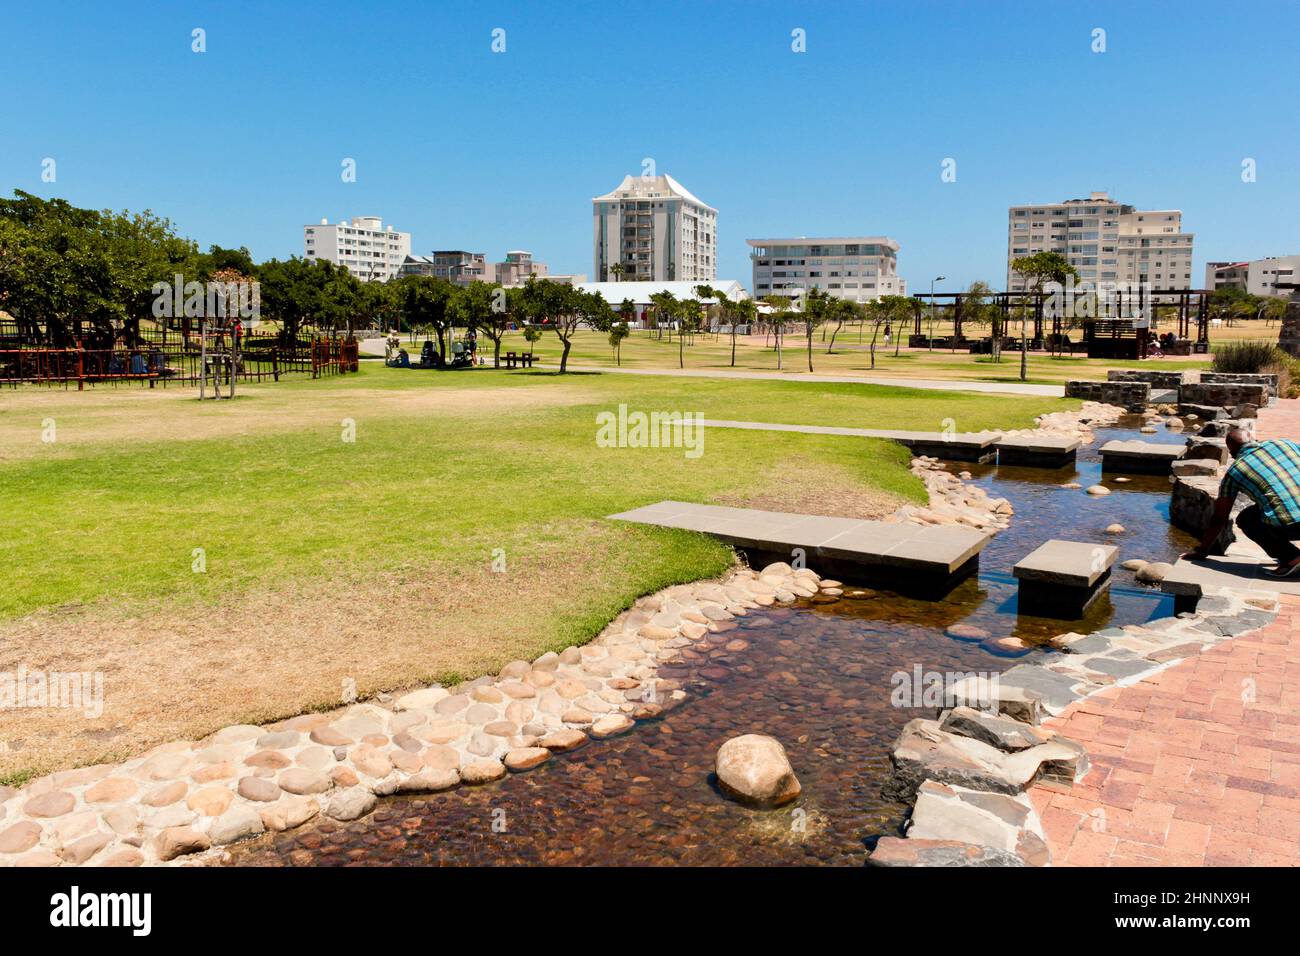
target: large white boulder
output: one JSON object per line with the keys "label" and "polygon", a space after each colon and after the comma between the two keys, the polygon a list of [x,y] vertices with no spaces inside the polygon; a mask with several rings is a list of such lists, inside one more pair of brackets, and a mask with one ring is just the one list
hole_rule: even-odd
{"label": "large white boulder", "polygon": [[801,792],[801,787],[782,745],[777,739],[767,735],[747,734],[727,740],[718,750],[715,761],[715,770],[720,787],[728,796],[749,804],[766,807],[780,806],[797,798]]}

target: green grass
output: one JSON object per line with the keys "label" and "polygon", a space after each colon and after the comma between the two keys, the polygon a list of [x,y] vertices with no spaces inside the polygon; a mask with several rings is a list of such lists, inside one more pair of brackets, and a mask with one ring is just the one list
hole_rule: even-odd
{"label": "green grass", "polygon": [[[974,381],[1019,382],[1019,353],[1005,351],[999,364],[986,357],[938,349],[895,352],[878,341],[875,368],[871,367],[869,352],[859,345],[856,329],[844,329],[837,338],[834,352],[828,355],[829,334],[823,342],[820,329],[814,334],[813,365],[815,374],[874,375]],[[1151,368],[1151,362],[1090,359],[1082,356],[1058,356],[1030,352],[1027,381],[1038,383],[1060,383],[1072,378],[1104,380],[1108,369]],[[638,329],[623,342],[621,364],[628,369],[675,369],[679,367],[679,342]],[[685,348],[685,369],[724,371],[731,368],[731,340],[724,335],[699,334]],[[613,367],[616,361],[604,333],[580,332],[575,336],[569,362],[588,367]],[[738,340],[735,370],[778,372],[776,354],[768,338],[740,336]],[[808,373],[806,344],[801,334],[786,334],[782,372],[794,377]],[[547,331],[532,349],[540,362],[551,364],[559,362],[561,347],[555,334]],[[1208,356],[1159,360],[1159,368],[1172,370],[1207,367]],[[530,346],[520,334],[511,334],[503,342],[502,351],[527,352]],[[480,342],[487,356],[491,357],[491,342]],[[418,354],[418,347],[407,346],[413,356]],[[870,342],[869,331],[861,346]]]}
{"label": "green grass", "polygon": [[[1027,426],[1036,414],[1077,402],[841,384],[478,370],[439,373],[364,364],[360,375],[247,388],[235,402],[197,402],[187,390],[7,391],[0,407],[0,521],[0,669],[105,670],[110,705],[96,723],[63,709],[24,710],[7,727],[24,748],[0,755],[0,779],[123,756],[171,739],[194,739],[230,723],[258,723],[337,704],[340,678],[353,676],[362,695],[436,681],[447,683],[492,672],[506,662],[587,641],[636,597],[668,585],[718,575],[734,560],[731,550],[705,535],[607,521],[607,515],[668,498],[816,511],[841,503],[848,513],[925,497],[904,449],[891,441],[709,428],[701,457],[688,459],[683,449],[599,448],[596,415],[626,402],[630,410],[696,412],[716,418],[937,430],[948,417],[961,429]],[[506,554],[507,574],[489,571],[497,548]],[[41,442],[44,421],[57,422],[57,442]],[[192,571],[196,547],[205,551],[206,573]],[[355,423],[355,443],[341,440],[347,419]],[[113,733],[111,745],[90,733]]]}
{"label": "green grass", "polygon": [[[479,561],[496,546],[526,552],[550,537],[581,547],[583,522],[663,498],[708,501],[720,495],[757,492],[786,457],[818,462],[870,487],[913,498],[920,494],[899,450],[889,443],[816,436],[708,430],[703,457],[691,462],[678,450],[596,448],[595,413],[625,402],[634,410],[673,410],[760,421],[937,430],[951,416],[960,430],[1028,425],[1034,413],[1067,404],[1050,400],[1008,402],[999,397],[844,384],[706,380],[476,371],[442,373],[388,369],[367,364],[357,377],[263,387],[234,403],[309,407],[323,395],[346,402],[349,390],[424,391],[432,394],[480,389],[534,390],[542,400],[551,387],[580,388],[575,404],[513,408],[495,415],[490,407],[428,415],[385,411],[381,400],[360,399],[350,412],[358,430],[355,444],[341,442],[340,418],[307,422],[304,427],[198,440],[134,440],[127,444],[47,445],[39,453],[0,466],[6,491],[0,510],[5,527],[39,529],[41,533],[10,535],[0,545],[1,619],[59,604],[107,599],[146,602],[153,596],[215,600],[229,591],[319,575],[332,565],[388,571],[408,561]],[[657,535],[665,556],[654,560],[637,534],[622,532],[624,571],[638,590],[718,570],[724,552],[706,539]],[[223,415],[223,405],[190,403],[166,409],[178,430]],[[76,434],[77,411],[59,414],[63,435]],[[191,572],[193,548],[206,551],[207,573]],[[87,392],[77,408],[115,397]],[[390,503],[402,520],[384,520]]]}

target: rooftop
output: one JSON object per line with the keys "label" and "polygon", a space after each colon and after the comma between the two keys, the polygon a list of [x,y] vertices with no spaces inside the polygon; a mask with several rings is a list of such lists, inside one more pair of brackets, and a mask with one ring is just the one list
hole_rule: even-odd
{"label": "rooftop", "polygon": [[642,199],[657,198],[680,198],[717,213],[716,209],[708,205],[687,190],[671,176],[665,175],[652,177],[627,175],[616,189],[602,196],[593,197],[593,202],[616,200],[630,198]]}

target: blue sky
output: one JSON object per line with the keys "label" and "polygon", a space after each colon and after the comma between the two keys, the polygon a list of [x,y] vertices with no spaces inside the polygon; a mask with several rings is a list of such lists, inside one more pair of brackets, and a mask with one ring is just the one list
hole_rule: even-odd
{"label": "blue sky", "polygon": [[[202,244],[247,245],[257,259],[301,253],[303,224],[372,213],[413,234],[414,251],[467,247],[499,260],[507,249],[528,248],[556,272],[592,272],[590,202],[650,159],[719,211],[720,277],[751,281],[745,238],[778,235],[888,234],[901,242],[900,269],[915,292],[943,273],[948,290],[977,278],[1004,282],[1006,208],[1013,203],[1058,201],[1101,189],[1142,208],[1182,208],[1185,229],[1196,233],[1195,282],[1206,260],[1300,253],[1300,3],[990,2],[463,3],[17,3],[5,0],[0,47],[0,190],[17,188],[98,208],[154,209]],[[191,52],[191,30],[206,29],[207,53]],[[57,160],[57,182],[40,181],[45,157]],[[1257,182],[1241,182],[1242,159],[1256,160]],[[344,157],[357,161],[357,182],[340,180]],[[506,30],[506,53],[491,52],[492,29]],[[956,182],[941,182],[943,159],[956,159]],[[806,53],[790,50],[795,28],[806,30]],[[1106,52],[1091,52],[1095,28],[1105,29]]]}

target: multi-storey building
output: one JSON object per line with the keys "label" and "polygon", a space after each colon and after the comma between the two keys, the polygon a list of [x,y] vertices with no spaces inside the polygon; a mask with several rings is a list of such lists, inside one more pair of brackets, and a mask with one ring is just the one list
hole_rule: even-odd
{"label": "multi-storey building", "polygon": [[1007,272],[1007,291],[1024,291],[1027,283],[1011,266],[1014,259],[1040,252],[1056,252],[1066,257],[1079,273],[1079,281],[1099,285],[1133,286],[1145,283],[1153,290],[1191,289],[1193,234],[1181,232],[1181,210],[1143,210],[1112,200],[1106,192],[1092,192],[1088,199],[1074,199],[1055,204],[1014,206],[1009,209]]}
{"label": "multi-storey building", "polygon": [[435,250],[430,256],[406,256],[398,271],[401,276],[424,275],[445,279],[458,285],[468,285],[474,281],[492,281],[494,275],[487,266],[485,254],[458,250]]}
{"label": "multi-storey building", "polygon": [[751,239],[745,241],[751,247],[752,283],[755,296],[782,295],[798,300],[810,289],[819,289],[835,297],[857,302],[873,301],[884,295],[906,295],[906,283],[897,273],[898,241],[882,236]]}
{"label": "multi-storey building", "polygon": [[383,224],[382,218],[366,216],[331,224],[324,218],[317,224],[304,226],[304,257],[310,261],[327,260],[345,268],[362,281],[386,281],[397,275],[411,248],[411,234],[397,231]]}
{"label": "multi-storey building", "polygon": [[494,277],[496,282],[504,286],[517,286],[525,284],[530,276],[546,277],[548,273],[547,265],[534,260],[530,252],[521,250],[507,251],[505,261],[494,263]]}
{"label": "multi-storey building", "polygon": [[1204,288],[1211,290],[1222,288],[1236,288],[1258,296],[1290,296],[1300,275],[1300,254],[1237,262],[1209,262],[1206,266]]}
{"label": "multi-storey building", "polygon": [[593,198],[593,267],[597,282],[621,279],[635,281],[712,281],[717,275],[717,210],[703,203],[669,175],[628,177],[611,193]]}

